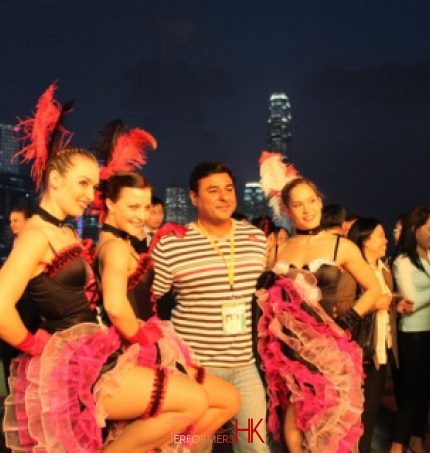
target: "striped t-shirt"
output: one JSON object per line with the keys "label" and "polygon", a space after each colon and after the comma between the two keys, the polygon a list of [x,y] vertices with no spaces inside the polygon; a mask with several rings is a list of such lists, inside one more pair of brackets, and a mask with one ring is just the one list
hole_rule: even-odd
{"label": "striped t-shirt", "polygon": [[[251,319],[251,302],[258,276],[264,271],[266,259],[266,238],[262,231],[253,226],[234,222],[234,285],[231,291],[226,263],[230,263],[230,235],[216,242],[224,257],[225,261],[214,248],[210,241],[194,224],[190,224],[185,237],[179,238],[173,235],[168,235],[161,238],[153,252],[153,258],[155,262],[155,278],[153,288],[156,297],[160,297],[172,287],[175,293],[177,304],[173,310],[171,319],[176,332],[192,349],[202,364],[211,367],[240,367],[254,362],[252,350]],[[222,305],[231,302],[245,304],[246,326],[242,332],[233,334],[224,334],[222,322]]]}

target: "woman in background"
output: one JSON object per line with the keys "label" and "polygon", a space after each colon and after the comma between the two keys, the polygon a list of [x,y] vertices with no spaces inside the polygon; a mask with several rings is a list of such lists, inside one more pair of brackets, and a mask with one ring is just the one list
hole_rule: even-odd
{"label": "woman in background", "polygon": [[404,221],[395,256],[393,267],[394,276],[399,291],[404,299],[410,300],[413,304],[411,310],[401,314],[399,325],[398,341],[399,345],[399,385],[399,406],[394,427],[393,442],[390,453],[400,453],[408,448],[417,453],[425,453],[423,444],[426,430],[430,396],[430,259],[429,251],[430,247],[430,207],[422,205],[414,208],[408,213]]}
{"label": "woman in background", "polygon": [[369,333],[369,355],[363,357],[363,369],[365,374],[364,387],[364,408],[362,416],[364,431],[359,443],[359,453],[370,453],[372,437],[378,409],[384,388],[388,362],[393,367],[399,367],[397,344],[397,336],[396,309],[405,314],[411,309],[410,304],[393,293],[393,279],[390,269],[384,264],[383,259],[386,255],[387,245],[387,240],[384,229],[380,221],[374,218],[360,218],[352,225],[347,237],[358,246],[364,258],[369,264],[376,276],[381,287],[382,295],[386,295],[392,300],[388,310],[386,306],[386,297],[382,297],[376,304],[376,311],[372,323],[373,331]]}

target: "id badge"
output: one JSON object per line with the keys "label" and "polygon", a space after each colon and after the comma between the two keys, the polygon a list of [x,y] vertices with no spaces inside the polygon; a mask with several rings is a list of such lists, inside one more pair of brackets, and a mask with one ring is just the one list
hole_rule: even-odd
{"label": "id badge", "polygon": [[246,317],[245,304],[241,303],[233,303],[224,303],[222,306],[222,320],[223,332],[225,335],[238,334],[244,332],[246,329]]}

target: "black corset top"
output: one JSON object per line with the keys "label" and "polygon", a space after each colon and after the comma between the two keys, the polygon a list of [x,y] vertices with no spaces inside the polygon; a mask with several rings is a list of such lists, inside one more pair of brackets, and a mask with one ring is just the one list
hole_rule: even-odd
{"label": "black corset top", "polygon": [[321,292],[321,297],[320,304],[329,315],[333,317],[333,309],[336,304],[337,298],[337,291],[342,272],[334,261],[329,259],[316,259],[301,268],[297,266],[283,262],[278,262],[274,268],[274,272],[288,274],[289,269],[301,269],[306,270],[312,273]]}
{"label": "black corset top", "polygon": [[337,288],[341,275],[341,271],[334,261],[325,259],[317,259],[306,265],[303,268],[313,273],[317,281],[317,284],[321,291],[322,295],[322,300],[331,299],[336,295]]}
{"label": "black corset top", "polygon": [[89,278],[89,266],[84,256],[85,252],[80,244],[74,244],[56,253],[52,261],[46,265],[43,271],[29,281],[27,288],[28,294],[37,308],[39,314],[42,318],[42,327],[50,332],[62,330],[82,322],[97,322],[95,311],[91,309],[85,291],[85,287]]}
{"label": "black corset top", "polygon": [[[154,278],[154,265],[151,256],[147,253],[143,253],[137,256],[133,252],[131,255],[137,262],[137,266],[127,277],[127,298],[137,318],[141,319],[145,321],[156,314],[156,310],[155,303],[152,292],[152,285]],[[101,268],[98,254],[95,259],[93,269],[100,286],[101,278]],[[107,325],[111,324],[104,310],[103,311],[103,320]],[[103,305],[103,296],[100,301]]]}
{"label": "black corset top", "polygon": [[154,267],[152,259],[148,253],[142,253],[139,257],[136,269],[128,276],[127,283],[127,291],[128,298],[137,317],[145,321],[156,314],[155,303],[152,292],[152,285],[154,278]]}

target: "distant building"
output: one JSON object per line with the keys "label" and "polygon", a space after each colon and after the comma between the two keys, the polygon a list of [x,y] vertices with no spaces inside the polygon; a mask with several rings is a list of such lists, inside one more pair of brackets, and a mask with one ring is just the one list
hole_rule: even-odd
{"label": "distant building", "polygon": [[267,143],[267,150],[281,153],[285,162],[292,162],[292,143],[291,122],[292,118],[291,113],[291,108],[289,98],[283,93],[273,93],[270,98],[270,104],[269,109],[270,113],[267,125],[268,136]]}
{"label": "distant building", "polygon": [[13,156],[19,151],[21,147],[21,143],[18,139],[18,135],[19,129],[16,128],[16,126],[5,124],[0,123],[0,173],[20,174],[22,171],[21,167],[19,163],[19,159],[15,159],[13,163],[11,161]]}
{"label": "distant building", "polygon": [[172,222],[184,225],[190,222],[194,216],[194,212],[190,204],[188,189],[182,186],[170,186],[166,188],[165,205],[165,222]]}
{"label": "distant building", "polygon": [[267,214],[268,210],[267,203],[262,190],[258,182],[246,182],[245,187],[243,201],[243,215],[244,213],[251,222],[253,218],[255,218],[263,214]]}
{"label": "distant building", "polygon": [[96,215],[92,214],[91,209],[87,208],[84,213],[83,216],[78,219],[76,226],[77,231],[81,239],[92,239],[95,244],[97,244],[99,236],[100,230],[99,218],[98,214]]}
{"label": "distant building", "polygon": [[34,213],[37,205],[37,196],[35,191],[34,184],[30,177],[13,173],[0,173],[0,191],[1,195],[0,200],[0,258],[2,263],[9,253],[12,246],[13,238],[9,226],[9,216],[11,209],[18,206],[26,208]]}

